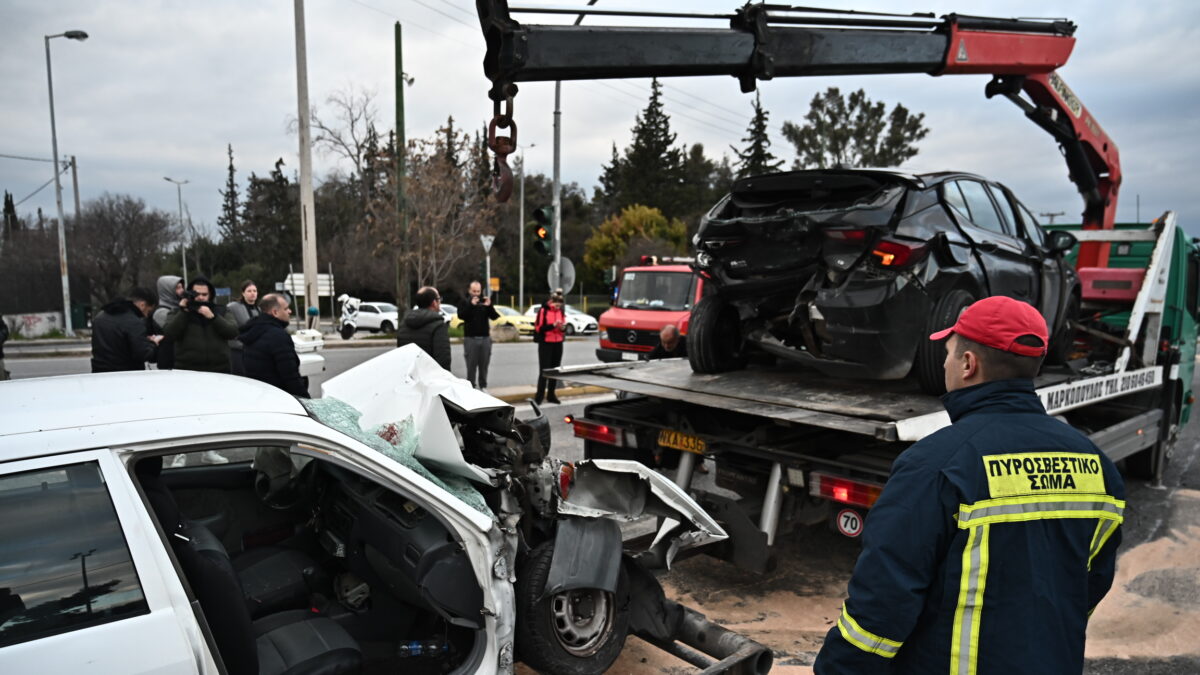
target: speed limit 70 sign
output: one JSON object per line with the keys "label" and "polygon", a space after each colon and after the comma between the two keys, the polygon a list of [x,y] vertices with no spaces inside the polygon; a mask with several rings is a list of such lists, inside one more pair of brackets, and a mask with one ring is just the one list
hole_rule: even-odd
{"label": "speed limit 70 sign", "polygon": [[862,516],[857,510],[851,509],[844,509],[836,514],[836,525],[839,532],[844,535],[850,537],[857,537],[862,533],[863,527],[863,520]]}

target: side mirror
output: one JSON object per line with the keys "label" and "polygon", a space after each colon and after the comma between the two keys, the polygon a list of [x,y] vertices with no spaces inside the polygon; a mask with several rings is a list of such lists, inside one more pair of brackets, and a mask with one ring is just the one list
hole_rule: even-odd
{"label": "side mirror", "polygon": [[1055,254],[1063,254],[1075,247],[1078,241],[1077,237],[1069,231],[1056,230],[1047,233],[1046,244],[1048,251]]}

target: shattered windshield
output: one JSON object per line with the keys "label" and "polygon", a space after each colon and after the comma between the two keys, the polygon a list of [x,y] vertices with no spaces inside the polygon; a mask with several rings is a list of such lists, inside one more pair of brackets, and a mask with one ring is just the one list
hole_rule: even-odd
{"label": "shattered windshield", "polygon": [[644,309],[671,311],[683,311],[690,310],[694,293],[695,276],[687,272],[660,272],[633,271],[623,274],[617,304],[619,308]]}

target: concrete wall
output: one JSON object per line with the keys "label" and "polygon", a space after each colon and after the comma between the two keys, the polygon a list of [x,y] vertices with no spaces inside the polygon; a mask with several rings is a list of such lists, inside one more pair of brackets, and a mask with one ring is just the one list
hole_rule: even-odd
{"label": "concrete wall", "polygon": [[44,336],[54,331],[63,331],[63,318],[61,313],[56,312],[6,315],[3,318],[10,328],[10,338],[20,335],[25,338],[35,338]]}

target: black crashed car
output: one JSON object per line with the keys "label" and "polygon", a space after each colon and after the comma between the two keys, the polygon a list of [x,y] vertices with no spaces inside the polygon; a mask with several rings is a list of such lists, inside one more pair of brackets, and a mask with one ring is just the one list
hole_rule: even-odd
{"label": "black crashed car", "polygon": [[1069,232],[1043,232],[1032,213],[1003,185],[972,174],[949,172],[913,175],[891,170],[841,169],[793,171],[744,178],[704,216],[694,239],[697,271],[705,280],[706,295],[692,311],[688,341],[693,371],[711,373],[743,367],[754,350],[807,364],[831,376],[896,380],[913,374],[927,393],[943,392],[944,346],[926,339],[930,333],[952,324],[965,307],[984,296],[1005,295],[1031,303],[1045,316],[1051,337],[1049,362],[1065,361],[1075,338],[1069,322],[1080,310],[1079,278],[1063,257],[1077,242]]}

